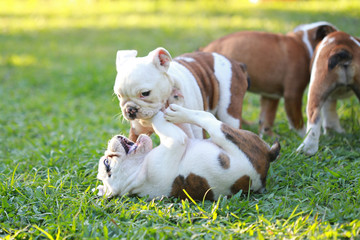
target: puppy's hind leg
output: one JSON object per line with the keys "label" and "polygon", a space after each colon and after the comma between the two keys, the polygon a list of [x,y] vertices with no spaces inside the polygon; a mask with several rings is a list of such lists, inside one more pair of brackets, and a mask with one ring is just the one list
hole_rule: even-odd
{"label": "puppy's hind leg", "polygon": [[344,131],[340,124],[339,116],[338,115],[336,111],[336,100],[329,100],[328,98],[328,100],[324,102],[323,108],[321,110],[323,117],[323,126],[324,132],[326,135],[329,129],[333,130],[339,133],[343,133]]}

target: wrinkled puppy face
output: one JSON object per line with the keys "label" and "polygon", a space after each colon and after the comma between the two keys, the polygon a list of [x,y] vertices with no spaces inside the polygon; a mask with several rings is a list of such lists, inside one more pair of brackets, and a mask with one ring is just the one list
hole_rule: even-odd
{"label": "wrinkled puppy face", "polygon": [[144,120],[152,118],[153,116],[163,108],[171,93],[173,84],[172,80],[167,73],[171,59],[170,55],[164,48],[158,48],[151,52],[146,57],[136,58],[137,51],[118,51],[116,64],[117,66],[117,74],[114,87],[114,92],[118,97],[123,116],[128,120],[132,120],[139,119]]}
{"label": "wrinkled puppy face", "polygon": [[108,143],[108,147],[106,152],[104,156],[100,158],[99,162],[97,179],[104,181],[108,181],[110,183],[114,180],[119,178],[121,174],[126,174],[126,169],[121,167],[124,166],[124,162],[133,160],[139,158],[143,158],[147,153],[151,151],[152,147],[152,141],[150,137],[142,134],[138,138],[136,142],[133,142],[121,135],[117,135],[112,138]]}

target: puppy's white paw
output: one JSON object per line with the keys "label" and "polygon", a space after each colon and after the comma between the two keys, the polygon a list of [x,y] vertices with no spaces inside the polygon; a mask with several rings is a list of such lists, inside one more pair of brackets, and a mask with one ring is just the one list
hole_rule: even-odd
{"label": "puppy's white paw", "polygon": [[297,149],[296,151],[299,152],[304,152],[305,154],[310,156],[315,154],[318,150],[318,144],[310,144],[302,143]]}
{"label": "puppy's white paw", "polygon": [[186,109],[180,106],[175,104],[171,104],[166,110],[165,112],[165,116],[164,116],[167,121],[174,123],[183,123],[187,122],[186,113]]}
{"label": "puppy's white paw", "polygon": [[103,185],[99,185],[97,188],[98,190],[98,194],[96,195],[100,196],[104,196],[105,194],[105,190]]}

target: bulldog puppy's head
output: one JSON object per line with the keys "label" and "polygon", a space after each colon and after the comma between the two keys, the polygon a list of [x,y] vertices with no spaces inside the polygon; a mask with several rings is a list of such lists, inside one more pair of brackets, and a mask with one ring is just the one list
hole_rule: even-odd
{"label": "bulldog puppy's head", "polygon": [[117,74],[114,87],[114,91],[119,99],[123,115],[128,120],[133,120],[137,119],[142,120],[146,120],[151,118],[164,107],[167,100],[171,94],[174,83],[167,73],[172,58],[167,50],[163,48],[157,48],[144,57],[136,57],[138,51],[134,50],[130,50],[118,51],[116,61]]}
{"label": "bulldog puppy's head", "polygon": [[121,135],[116,135],[108,142],[108,146],[103,157],[101,157],[99,161],[97,178],[103,182],[105,189],[107,195],[116,195],[120,193],[123,188],[123,185],[128,176],[132,174],[131,169],[136,169],[137,165],[143,160],[146,154],[152,150],[152,141],[150,137],[143,134],[138,137],[137,142],[133,142],[125,137]]}
{"label": "bulldog puppy's head", "polygon": [[152,150],[152,141],[150,137],[144,134],[143,134],[138,137],[137,142],[133,142],[124,136],[120,135],[114,136],[108,143],[108,147],[103,157],[100,158],[97,178],[100,180],[113,177],[114,174],[118,174],[120,166],[127,160],[132,160],[140,158],[143,158],[146,154]]}
{"label": "bulldog puppy's head", "polygon": [[293,33],[300,36],[302,40],[302,41],[306,46],[308,50],[311,59],[315,48],[320,41],[326,36],[330,33],[338,30],[335,26],[330,23],[323,21],[319,21],[321,22],[316,22],[308,24],[303,24],[298,26],[294,29],[292,33]]}

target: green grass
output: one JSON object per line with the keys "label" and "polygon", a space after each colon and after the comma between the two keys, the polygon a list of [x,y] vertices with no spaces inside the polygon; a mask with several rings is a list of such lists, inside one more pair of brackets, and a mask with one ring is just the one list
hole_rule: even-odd
{"label": "green grass", "polygon": [[[196,203],[174,199],[149,200],[126,196],[109,200],[96,198],[90,190],[100,184],[96,179],[97,163],[105,148],[108,139],[119,132],[127,134],[129,126],[119,115],[118,101],[111,92],[115,76],[115,57],[117,49],[137,49],[142,56],[158,46],[165,46],[173,56],[192,51],[216,38],[235,31],[249,29],[284,33],[291,30],[298,24],[325,20],[356,36],[360,35],[360,1],[335,1],[273,2],[254,5],[244,1],[103,1],[18,1],[2,0],[0,6],[0,238],[50,239],[109,238],[144,239],[180,239],[184,238],[207,239],[304,239],[359,239],[360,229],[360,102],[354,97],[339,103],[339,114],[346,133],[321,137],[320,150],[314,157],[308,157],[294,152],[302,140],[288,129],[282,101],[279,108],[275,128],[282,145],[281,157],[270,167],[266,194],[238,195],[228,199],[222,197],[215,202],[208,201]],[[244,103],[244,117],[255,122],[259,112],[259,100],[257,95],[248,94]],[[258,127],[254,126],[250,130],[256,131]]]}

